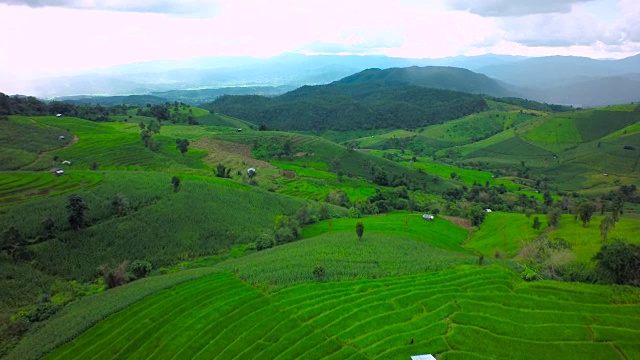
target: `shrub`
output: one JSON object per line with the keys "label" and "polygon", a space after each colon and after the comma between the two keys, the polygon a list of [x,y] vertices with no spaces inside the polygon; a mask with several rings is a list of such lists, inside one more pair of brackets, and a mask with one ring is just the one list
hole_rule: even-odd
{"label": "shrub", "polygon": [[319,265],[314,267],[313,274],[316,278],[316,279],[320,280],[324,279],[325,275],[325,270],[323,266],[322,266]]}
{"label": "shrub", "polygon": [[640,245],[636,244],[630,244],[620,239],[616,239],[610,244],[604,244],[593,259],[597,262],[597,267],[603,279],[607,281],[611,281],[617,284],[626,285],[631,285],[640,286]]}
{"label": "shrub", "polygon": [[273,235],[267,234],[266,233],[261,235],[256,239],[255,246],[257,251],[261,251],[265,249],[273,247],[274,245],[275,240]]}
{"label": "shrub", "polygon": [[135,260],[130,264],[129,268],[130,272],[134,275],[136,279],[144,278],[145,277],[150,273],[152,269],[152,265],[149,261],[139,260]]}

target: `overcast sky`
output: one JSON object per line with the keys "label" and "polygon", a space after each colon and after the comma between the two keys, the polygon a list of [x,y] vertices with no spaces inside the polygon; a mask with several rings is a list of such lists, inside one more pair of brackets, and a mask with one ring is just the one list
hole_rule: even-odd
{"label": "overcast sky", "polygon": [[267,57],[289,52],[312,54],[379,54],[397,57],[429,58],[490,53],[534,56],[551,55],[573,55],[597,58],[622,58],[640,53],[640,0],[322,0],[134,0],[0,0],[0,72],[14,76],[81,71],[127,63],[164,59],[180,59],[207,56],[236,55]]}

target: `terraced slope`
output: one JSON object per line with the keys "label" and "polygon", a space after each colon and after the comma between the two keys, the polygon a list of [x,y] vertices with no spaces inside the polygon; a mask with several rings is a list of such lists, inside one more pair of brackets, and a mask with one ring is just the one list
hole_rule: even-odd
{"label": "terraced slope", "polygon": [[261,293],[227,273],[216,274],[162,291],[103,321],[73,341],[55,350],[45,359],[100,358],[156,359],[198,358],[243,359],[248,358],[279,359],[407,359],[411,355],[428,353],[437,354],[439,359],[572,359],[597,358],[632,359],[640,352],[640,332],[637,327],[640,316],[640,294],[630,289],[625,296],[637,304],[614,304],[623,299],[607,287],[549,282],[525,283],[518,280],[515,273],[500,267],[463,266],[452,270],[389,278],[325,283],[309,283],[288,288],[271,295]]}
{"label": "terraced slope", "polygon": [[0,173],[0,206],[7,204],[25,201],[37,197],[52,195],[56,195],[71,191],[88,188],[102,181],[103,176],[99,173],[89,172],[68,172],[64,176],[59,177],[49,172],[14,172]]}

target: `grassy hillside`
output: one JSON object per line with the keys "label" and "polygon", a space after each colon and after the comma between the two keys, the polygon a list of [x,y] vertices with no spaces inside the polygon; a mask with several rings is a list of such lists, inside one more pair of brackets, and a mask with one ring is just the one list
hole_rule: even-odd
{"label": "grassy hillside", "polygon": [[[232,142],[252,145],[252,155],[260,159],[271,161],[282,169],[294,171],[301,177],[314,178],[330,186],[342,187],[342,183],[337,180],[336,174],[340,172],[347,178],[355,177],[367,179],[379,185],[391,185],[401,181],[405,186],[428,190],[432,193],[439,192],[451,187],[451,183],[447,180],[435,182],[433,176],[426,173],[420,173],[400,164],[355,150],[351,150],[327,140],[318,137],[279,132],[235,132],[211,134],[214,138]],[[289,147],[289,152],[294,156],[283,156],[285,145]],[[377,175],[383,173],[386,180],[380,180]],[[321,189],[324,185],[316,183]]]}
{"label": "grassy hillside", "polygon": [[353,234],[356,222],[361,221],[365,226],[366,231],[378,234],[402,236],[426,243],[432,246],[456,252],[460,252],[469,254],[472,253],[462,248],[462,242],[466,240],[468,236],[468,232],[464,229],[449,222],[441,218],[437,218],[432,221],[426,221],[422,218],[422,214],[413,214],[401,212],[367,217],[362,219],[344,219],[334,220],[330,222],[322,222],[311,225],[303,229],[303,238],[309,238],[327,233],[342,232]]}
{"label": "grassy hillside", "polygon": [[438,157],[455,161],[480,162],[485,163],[485,168],[512,173],[524,164],[525,170],[535,176],[548,178],[548,182],[562,190],[582,190],[591,191],[596,188],[606,191],[620,184],[640,184],[637,167],[640,138],[638,124],[640,120],[640,112],[637,105],[626,105],[590,110],[584,110],[543,116],[523,122],[486,139],[473,143],[441,150],[437,153]]}
{"label": "grassy hillside", "polygon": [[[518,250],[531,240],[539,236],[545,228],[545,226],[538,230],[532,228],[533,216],[529,218],[522,214],[495,212],[488,213],[483,223],[478,231],[474,232],[469,242],[465,243],[465,248],[473,250],[485,256],[494,256],[496,252],[501,252],[510,257],[516,255]],[[543,224],[546,220],[542,215],[533,215],[539,216]]]}
{"label": "grassy hillside", "polygon": [[16,170],[26,166],[36,161],[47,152],[70,145],[73,140],[73,134],[62,126],[54,126],[38,122],[31,121],[26,117],[15,117],[13,121],[5,120],[0,120],[0,170]]}

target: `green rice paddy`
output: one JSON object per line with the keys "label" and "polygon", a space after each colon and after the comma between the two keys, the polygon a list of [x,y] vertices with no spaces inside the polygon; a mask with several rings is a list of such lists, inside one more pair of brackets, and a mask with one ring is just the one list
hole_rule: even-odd
{"label": "green rice paddy", "polygon": [[119,358],[135,359],[210,358],[229,359],[252,358],[279,359],[407,359],[411,355],[431,353],[442,359],[476,358],[503,359],[543,359],[632,358],[640,350],[640,332],[637,327],[640,316],[637,290],[634,304],[616,304],[607,288],[590,285],[566,285],[549,282],[523,283],[511,271],[495,266],[464,266],[449,270],[378,279],[335,282],[315,282],[293,286],[271,294],[261,293],[228,273],[215,274],[159,292],[106,319],[77,338],[53,351],[44,359]]}

